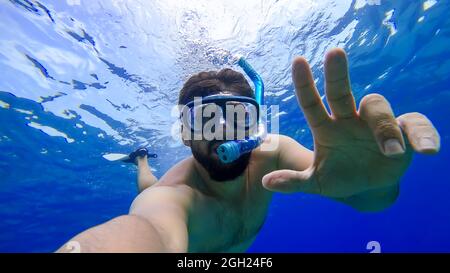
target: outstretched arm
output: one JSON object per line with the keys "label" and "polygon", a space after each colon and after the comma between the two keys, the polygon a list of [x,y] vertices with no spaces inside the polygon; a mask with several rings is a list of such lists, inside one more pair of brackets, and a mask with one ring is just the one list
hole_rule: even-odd
{"label": "outstretched arm", "polygon": [[168,187],[160,186],[150,188],[139,195],[134,201],[131,207],[129,215],[120,216],[100,225],[87,230],[74,237],[60,248],[56,252],[72,252],[76,251],[81,252],[187,252],[188,246],[188,240],[187,225],[188,217],[187,213],[191,198],[191,190],[184,186],[180,187]]}

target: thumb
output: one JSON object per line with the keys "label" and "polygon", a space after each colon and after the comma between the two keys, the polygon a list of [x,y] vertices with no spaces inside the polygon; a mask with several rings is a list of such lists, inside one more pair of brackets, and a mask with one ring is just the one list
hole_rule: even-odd
{"label": "thumb", "polygon": [[262,183],[265,188],[271,191],[277,192],[288,193],[298,192],[317,193],[319,192],[316,183],[313,183],[313,170],[310,168],[303,171],[285,170],[277,170],[265,175],[262,179]]}

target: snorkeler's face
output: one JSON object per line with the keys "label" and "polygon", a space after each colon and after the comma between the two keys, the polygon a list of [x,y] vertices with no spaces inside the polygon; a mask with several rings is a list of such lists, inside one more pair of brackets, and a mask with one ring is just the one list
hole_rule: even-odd
{"label": "snorkeler's face", "polygon": [[[244,172],[248,165],[251,153],[246,153],[236,160],[230,163],[222,163],[216,151],[221,144],[227,141],[225,135],[225,124],[221,131],[224,135],[221,140],[214,139],[209,141],[204,139],[200,140],[193,140],[189,141],[189,145],[191,148],[194,158],[206,169],[209,174],[211,179],[221,182],[224,182],[232,180],[240,176]],[[221,92],[217,95],[227,96],[240,95],[227,92]]]}

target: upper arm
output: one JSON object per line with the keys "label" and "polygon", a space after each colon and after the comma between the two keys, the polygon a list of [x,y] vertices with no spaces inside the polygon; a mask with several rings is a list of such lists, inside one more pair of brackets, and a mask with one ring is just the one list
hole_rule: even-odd
{"label": "upper arm", "polygon": [[282,169],[286,169],[300,171],[304,170],[310,166],[313,162],[314,156],[313,152],[303,146],[293,139],[287,136],[283,135],[269,135],[270,138],[272,138],[272,141],[278,141],[275,155],[277,159],[277,168],[281,170]]}
{"label": "upper arm", "polygon": [[169,249],[175,252],[186,252],[188,247],[188,230],[187,226],[188,220],[188,211],[191,205],[193,193],[189,187],[185,186],[170,187],[166,186],[155,186],[144,190],[133,202],[130,208],[130,215],[136,215],[142,217],[151,223],[155,228],[159,234],[164,244]]}

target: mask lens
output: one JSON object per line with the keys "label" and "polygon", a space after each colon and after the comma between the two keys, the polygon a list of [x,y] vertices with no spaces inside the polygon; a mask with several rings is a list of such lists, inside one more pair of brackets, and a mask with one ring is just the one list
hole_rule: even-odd
{"label": "mask lens", "polygon": [[193,104],[191,107],[187,106],[187,111],[183,111],[182,119],[186,127],[194,133],[204,133],[204,130],[210,128],[212,123],[215,129],[219,125],[226,125],[227,137],[229,132],[239,138],[243,137],[239,132],[244,133],[245,136],[251,135],[257,131],[258,117],[258,106],[251,102],[247,102],[244,100],[233,100],[233,98],[230,100],[219,97],[214,102],[213,98],[206,98],[212,101],[199,104]]}
{"label": "mask lens", "polygon": [[227,125],[237,130],[243,130],[247,131],[257,124],[257,111],[256,106],[250,103],[243,102],[230,101],[226,103],[226,109],[227,113],[226,118]]}
{"label": "mask lens", "polygon": [[207,103],[192,107],[189,112],[189,116],[185,119],[190,122],[189,123],[190,128],[196,132],[201,132],[205,124],[216,118],[217,114],[219,119],[223,115],[221,108],[217,104],[213,103]]}

